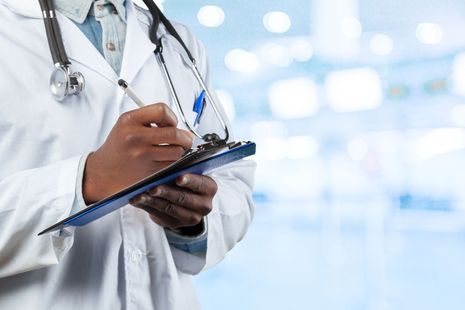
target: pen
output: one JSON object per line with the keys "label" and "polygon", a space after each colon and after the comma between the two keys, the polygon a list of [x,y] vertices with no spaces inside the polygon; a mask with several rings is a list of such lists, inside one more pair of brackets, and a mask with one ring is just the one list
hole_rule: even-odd
{"label": "pen", "polygon": [[194,126],[195,126],[200,122],[200,118],[203,112],[205,105],[205,94],[207,93],[203,89],[199,96],[195,102],[193,107],[193,111],[197,113],[197,114],[196,118],[194,122]]}
{"label": "pen", "polygon": [[144,107],[145,105],[142,100],[138,97],[129,85],[124,79],[119,79],[118,82],[118,84],[123,90],[139,107],[140,108]]}

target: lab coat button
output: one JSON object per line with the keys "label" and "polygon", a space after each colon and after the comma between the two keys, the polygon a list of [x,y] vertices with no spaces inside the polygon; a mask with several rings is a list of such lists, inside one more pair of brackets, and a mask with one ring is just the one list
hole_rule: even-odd
{"label": "lab coat button", "polygon": [[107,43],[106,46],[106,48],[110,51],[115,51],[116,49],[114,44],[110,42],[111,43]]}
{"label": "lab coat button", "polygon": [[140,250],[136,249],[138,250],[133,250],[131,254],[131,259],[134,263],[138,263],[142,260],[143,254]]}

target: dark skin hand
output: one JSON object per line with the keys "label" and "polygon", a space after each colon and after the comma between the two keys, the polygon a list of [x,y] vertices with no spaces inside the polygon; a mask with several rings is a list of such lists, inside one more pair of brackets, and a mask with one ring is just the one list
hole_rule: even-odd
{"label": "dark skin hand", "polygon": [[[177,118],[167,105],[158,103],[125,113],[121,115],[102,146],[97,150],[88,156],[84,172],[83,189],[84,200],[88,204],[98,201],[162,169],[180,158],[187,149],[192,148],[193,136],[190,132],[177,128]],[[217,189],[216,183],[208,176],[186,175],[177,180],[175,184],[155,187],[149,191],[134,198],[130,203],[148,212],[152,220],[163,227],[175,229],[184,227],[191,228],[193,234],[202,222],[203,216],[207,215],[212,210],[212,201]],[[150,126],[155,123],[156,127]]]}
{"label": "dark skin hand", "polygon": [[196,235],[202,232],[203,228],[202,221],[204,216],[208,215],[212,210],[212,202],[217,190],[217,185],[214,180],[206,176],[188,174],[177,179],[174,185],[161,185],[131,200],[131,204],[148,212],[152,220],[159,225],[166,228],[174,229],[178,229],[180,233],[192,235]]}

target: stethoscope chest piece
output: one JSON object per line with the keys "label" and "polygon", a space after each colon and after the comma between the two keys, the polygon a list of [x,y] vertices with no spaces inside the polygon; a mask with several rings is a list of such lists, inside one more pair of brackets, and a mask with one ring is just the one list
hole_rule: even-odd
{"label": "stethoscope chest piece", "polygon": [[70,73],[70,71],[68,67],[59,66],[54,69],[51,75],[50,80],[50,86],[51,92],[53,96],[56,100],[61,101],[65,99],[69,95],[78,95],[84,89],[85,85],[85,80],[83,75],[79,72]]}

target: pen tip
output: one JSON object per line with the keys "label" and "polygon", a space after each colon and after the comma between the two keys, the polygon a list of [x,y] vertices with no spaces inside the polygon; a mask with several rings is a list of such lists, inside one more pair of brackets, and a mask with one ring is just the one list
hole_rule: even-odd
{"label": "pen tip", "polygon": [[121,87],[127,88],[128,84],[127,83],[124,79],[119,79],[118,81],[118,85]]}

